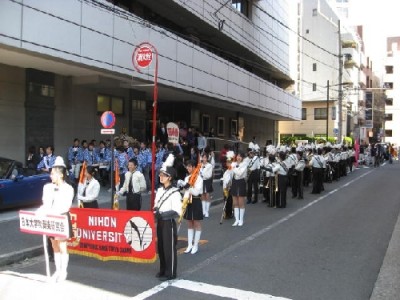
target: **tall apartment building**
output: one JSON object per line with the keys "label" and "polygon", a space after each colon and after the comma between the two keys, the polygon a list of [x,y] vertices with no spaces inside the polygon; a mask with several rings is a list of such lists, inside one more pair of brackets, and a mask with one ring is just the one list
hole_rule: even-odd
{"label": "tall apartment building", "polygon": [[280,122],[279,129],[281,137],[290,136],[327,137],[335,137],[339,143],[344,136],[352,136],[357,123],[354,117],[358,108],[358,92],[353,92],[354,88],[359,88],[365,80],[364,74],[360,71],[363,67],[365,58],[361,50],[362,42],[360,38],[352,27],[347,25],[346,21],[348,14],[345,3],[326,0],[301,0],[298,6],[299,34],[298,45],[298,58],[297,93],[302,101],[302,122]]}
{"label": "tall apartment building", "polygon": [[[298,44],[297,55],[298,59],[296,85],[296,93],[302,101],[302,114],[300,122],[279,122],[279,133],[281,138],[287,136],[318,136],[325,137],[327,125],[328,122],[329,136],[333,136],[333,129],[338,127],[337,122],[338,110],[337,112],[339,59],[338,58],[340,40],[338,29],[338,18],[336,13],[332,7],[324,0],[302,0],[298,2],[297,16],[298,18]],[[327,90],[328,80],[331,88]],[[329,91],[329,100],[327,99]]]}
{"label": "tall apartment building", "polygon": [[384,84],[384,88],[386,88],[385,111],[384,136],[384,141],[396,144],[398,147],[400,144],[400,130],[399,126],[400,120],[400,95],[399,97],[400,89],[400,37],[387,37],[387,55],[385,59],[385,73],[383,78]]}
{"label": "tall apartment building", "polygon": [[291,93],[293,80],[290,76],[289,53],[290,31],[288,25],[290,0],[278,1],[235,0],[230,1],[142,0],[131,1],[125,0],[66,0],[3,0],[0,5],[0,124],[4,129],[0,134],[3,143],[1,155],[22,160],[28,146],[54,144],[56,154],[63,155],[74,137],[100,140],[100,113],[105,110],[113,110],[117,120],[115,128],[118,134],[125,127],[129,134],[140,140],[149,140],[151,136],[153,87],[155,63],[138,73],[132,63],[132,56],[136,47],[144,42],[150,43],[158,51],[158,94],[159,106],[157,122],[175,122],[207,132],[213,127],[218,138],[227,139],[237,133],[245,142],[256,136],[261,145],[266,140],[275,140],[277,136],[277,121],[301,119],[301,101]]}

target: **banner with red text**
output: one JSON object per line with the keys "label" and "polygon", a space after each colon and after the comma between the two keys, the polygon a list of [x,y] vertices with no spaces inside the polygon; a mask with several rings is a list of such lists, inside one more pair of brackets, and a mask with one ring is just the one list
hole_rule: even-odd
{"label": "banner with red text", "polygon": [[139,211],[96,209],[86,209],[72,208],[70,211],[74,237],[69,240],[68,247],[69,253],[92,257],[105,261],[112,260],[120,260],[132,262],[151,263],[156,260],[156,255],[154,217],[152,212],[148,211]]}
{"label": "banner with red text", "polygon": [[179,128],[177,124],[172,122],[168,122],[166,127],[167,129],[168,138],[168,142],[175,144],[179,143]]}

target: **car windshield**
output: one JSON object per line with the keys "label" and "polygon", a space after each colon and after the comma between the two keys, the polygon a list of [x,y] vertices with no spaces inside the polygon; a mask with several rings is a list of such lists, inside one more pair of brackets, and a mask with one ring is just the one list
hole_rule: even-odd
{"label": "car windshield", "polygon": [[11,160],[1,159],[0,157],[0,179],[5,179],[12,164],[12,162]]}

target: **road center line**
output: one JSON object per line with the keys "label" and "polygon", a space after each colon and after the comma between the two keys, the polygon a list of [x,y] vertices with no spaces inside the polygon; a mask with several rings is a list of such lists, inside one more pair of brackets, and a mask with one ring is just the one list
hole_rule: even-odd
{"label": "road center line", "polygon": [[[258,231],[246,238],[230,246],[219,252],[188,270],[182,273],[181,278],[185,278],[186,277],[211,264],[221,258],[225,257],[236,249],[247,244],[251,241],[262,235],[281,224],[284,223],[300,213],[321,201],[331,195],[337,192],[373,172],[373,170],[371,170],[355,178],[339,187],[324,195],[320,197],[301,208],[281,219],[262,229]],[[132,299],[137,300],[147,299],[149,297],[160,292],[166,288],[170,286],[174,286],[175,282],[183,281],[181,280],[173,280],[175,281],[165,282],[150,289],[132,298]],[[268,299],[286,299],[284,298],[278,298],[265,298]],[[206,284],[202,284],[203,286]]]}

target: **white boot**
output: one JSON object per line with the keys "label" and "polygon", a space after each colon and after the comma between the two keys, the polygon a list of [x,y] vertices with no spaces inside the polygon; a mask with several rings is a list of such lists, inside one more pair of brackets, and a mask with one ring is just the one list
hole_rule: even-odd
{"label": "white boot", "polygon": [[244,216],[245,210],[244,208],[240,208],[239,213],[239,221],[238,226],[242,226],[244,222]]}
{"label": "white boot", "polygon": [[239,223],[239,208],[234,207],[236,208],[234,208],[234,212],[235,222],[231,225],[233,226],[237,226]]}
{"label": "white boot", "polygon": [[191,251],[191,254],[194,254],[198,252],[198,244],[200,240],[201,232],[202,231],[195,231],[194,243],[193,247]]}
{"label": "white boot", "polygon": [[193,247],[193,243],[194,229],[188,229],[188,246],[186,250],[183,252],[186,253],[192,252],[191,251]]}
{"label": "white boot", "polygon": [[56,268],[55,272],[51,277],[50,281],[53,282],[57,282],[59,275],[60,277],[61,269],[61,253],[57,252],[55,252],[54,255],[55,268]]}
{"label": "white boot", "polygon": [[59,276],[57,280],[57,282],[63,281],[66,280],[67,276],[67,269],[69,261],[69,254],[67,253],[62,253],[61,256],[61,271]]}
{"label": "white boot", "polygon": [[205,204],[206,202],[202,200],[201,203],[202,201],[202,211],[204,218],[205,216],[206,209]]}
{"label": "white boot", "polygon": [[209,217],[209,213],[210,203],[209,201],[204,201],[205,203],[205,211],[204,215],[207,219]]}

